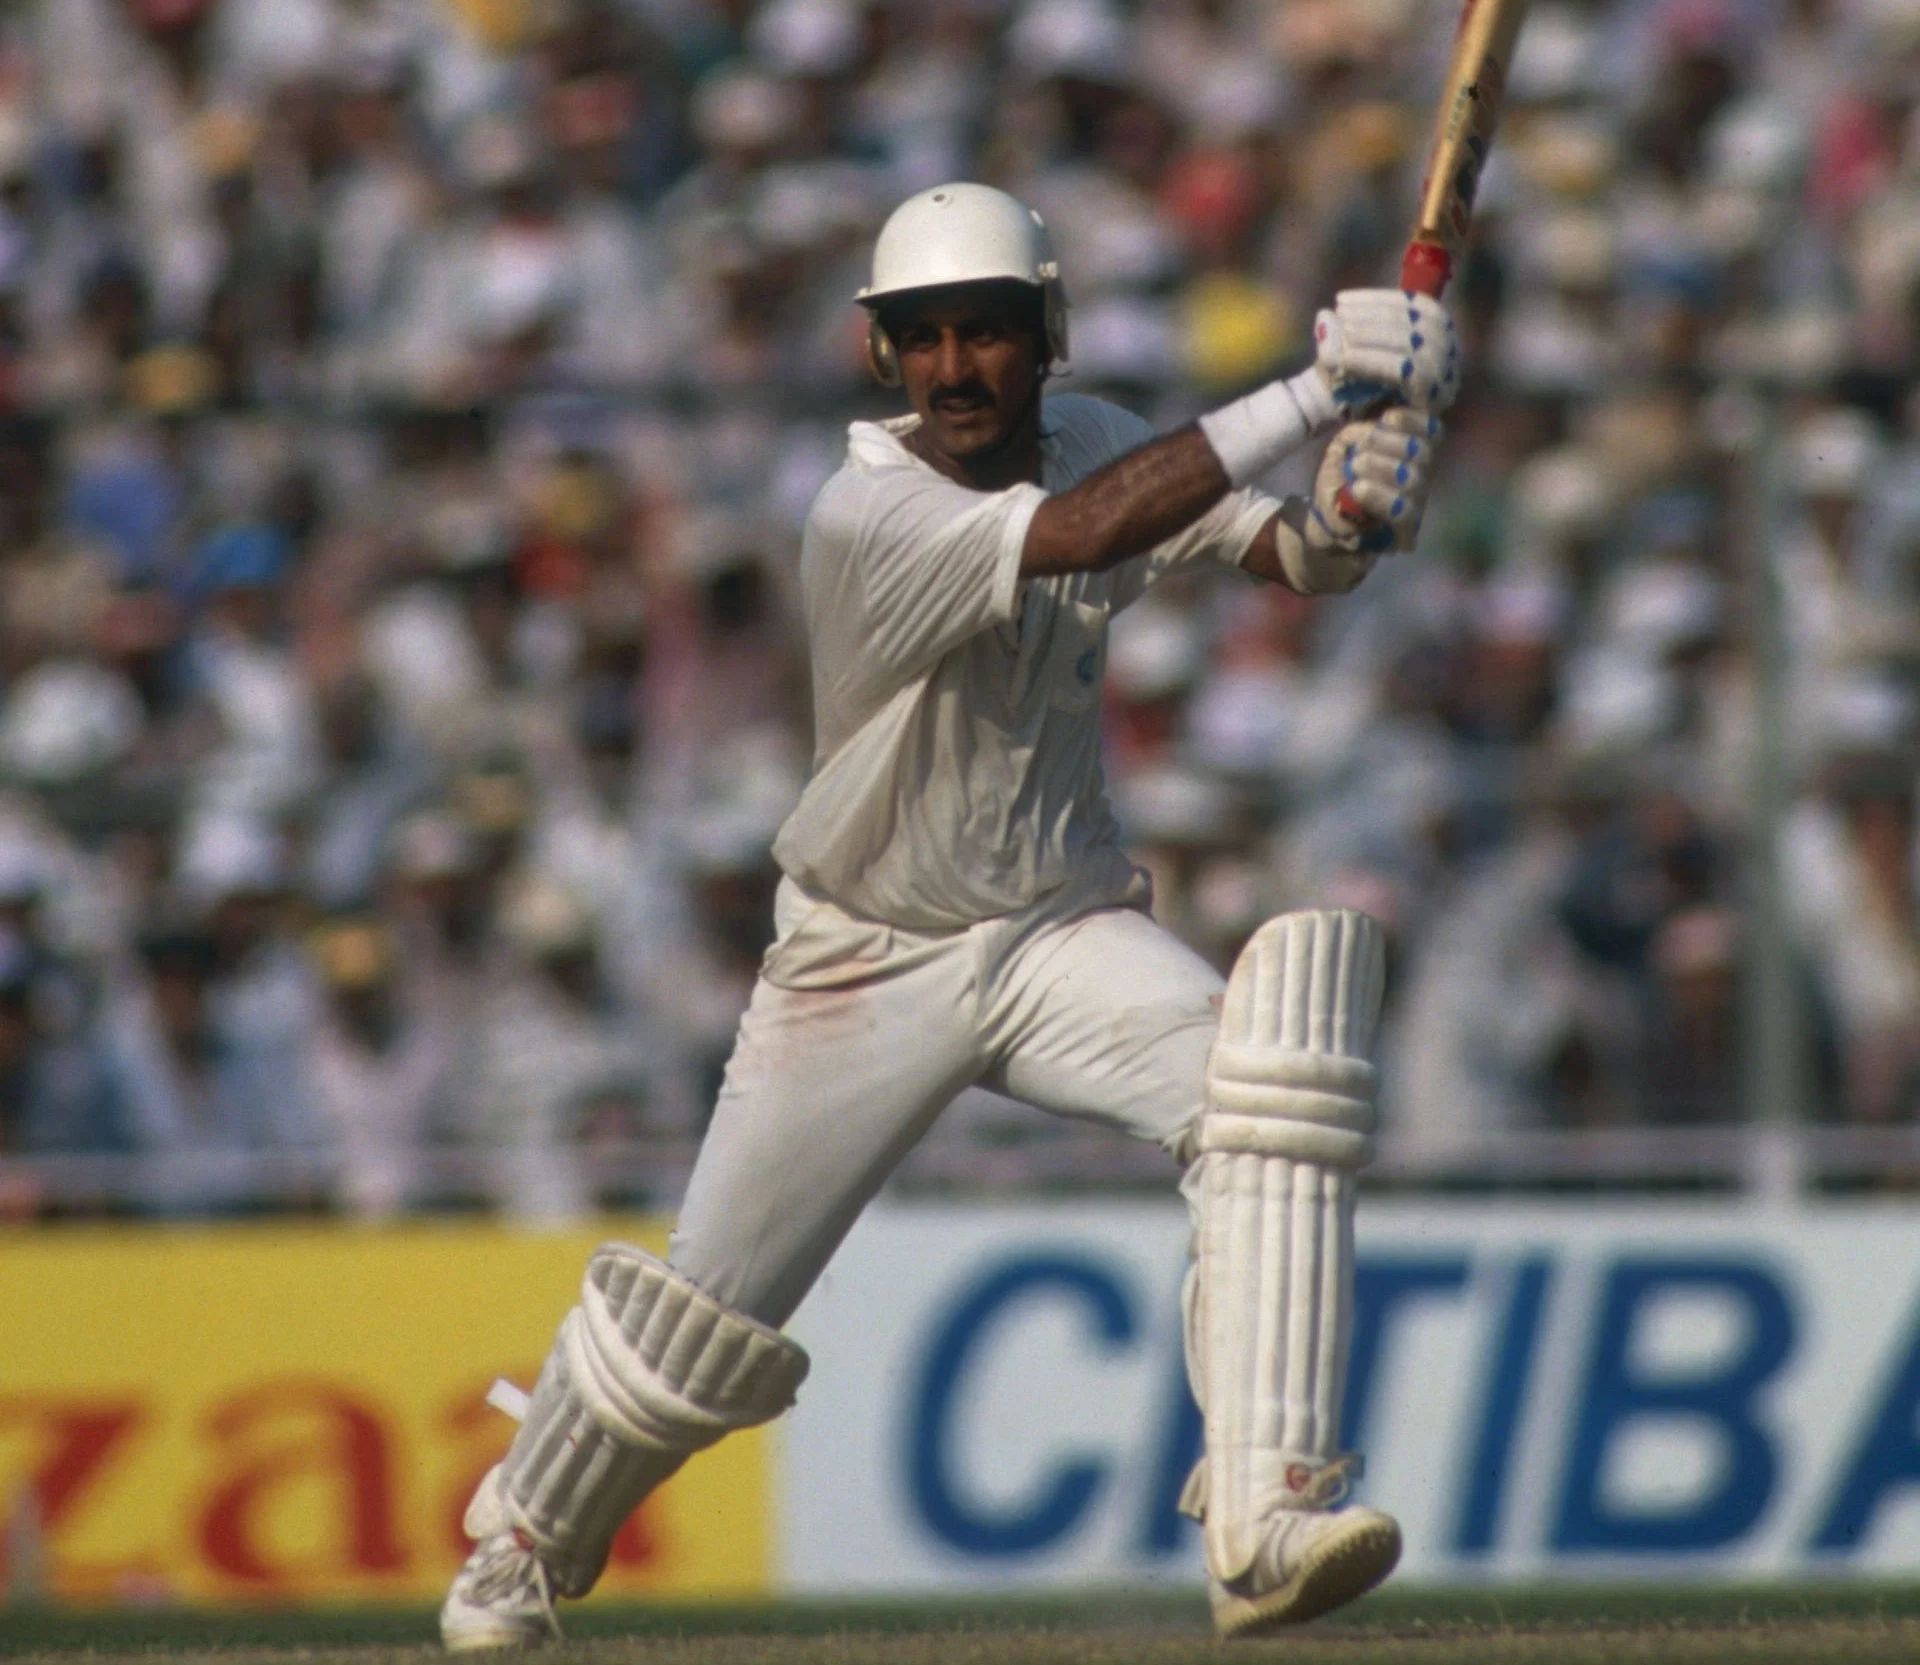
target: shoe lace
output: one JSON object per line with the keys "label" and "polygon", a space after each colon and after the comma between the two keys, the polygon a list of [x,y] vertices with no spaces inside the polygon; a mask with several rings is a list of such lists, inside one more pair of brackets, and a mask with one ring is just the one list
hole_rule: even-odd
{"label": "shoe lace", "polygon": [[1316,1510],[1330,1510],[1344,1503],[1350,1495],[1354,1484],[1364,1474],[1364,1457],[1358,1453],[1344,1453],[1330,1460],[1313,1471],[1297,1492],[1304,1506]]}
{"label": "shoe lace", "polygon": [[517,1598],[524,1592],[531,1592],[546,1629],[557,1640],[562,1634],[556,1611],[551,1572],[535,1552],[515,1534],[502,1535],[494,1550],[475,1570],[470,1587],[472,1597],[478,1604],[487,1605],[501,1598]]}

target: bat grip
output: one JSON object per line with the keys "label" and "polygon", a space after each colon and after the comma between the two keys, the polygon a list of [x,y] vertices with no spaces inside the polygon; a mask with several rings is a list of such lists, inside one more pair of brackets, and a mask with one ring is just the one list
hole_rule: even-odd
{"label": "bat grip", "polygon": [[1452,255],[1443,245],[1423,239],[1415,239],[1408,244],[1403,256],[1400,279],[1402,289],[1437,299],[1444,291],[1451,277]]}
{"label": "bat grip", "polygon": [[[1400,278],[1401,289],[1437,299],[1444,291],[1451,277],[1452,255],[1443,245],[1423,239],[1415,239],[1408,244],[1403,256]],[[1338,506],[1344,518],[1368,526],[1371,521],[1348,489],[1342,486],[1338,494]]]}

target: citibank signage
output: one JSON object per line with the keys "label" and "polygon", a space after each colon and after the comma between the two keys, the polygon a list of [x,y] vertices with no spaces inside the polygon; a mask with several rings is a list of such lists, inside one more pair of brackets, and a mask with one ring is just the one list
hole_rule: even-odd
{"label": "citibank signage", "polygon": [[[1375,1207],[1363,1213],[1346,1428],[1370,1461],[1362,1495],[1403,1519],[1410,1580],[1883,1574],[1920,1565],[1920,1213],[1879,1207],[1755,1213],[1735,1207],[1520,1207],[1492,1198],[1472,1205]],[[783,1441],[776,1582],[801,1589],[954,1588],[1191,1579],[1198,1570],[1197,1535],[1175,1506],[1201,1437],[1180,1364],[1178,1293],[1188,1227],[1178,1203],[1006,1208],[893,1207],[863,1223],[796,1325],[817,1365]]]}

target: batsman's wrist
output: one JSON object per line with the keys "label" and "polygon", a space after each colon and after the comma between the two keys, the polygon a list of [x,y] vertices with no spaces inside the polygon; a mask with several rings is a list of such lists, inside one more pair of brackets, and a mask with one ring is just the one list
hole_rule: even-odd
{"label": "batsman's wrist", "polygon": [[1198,424],[1235,489],[1251,483],[1319,432],[1333,424],[1338,413],[1330,390],[1318,372],[1311,368],[1293,377],[1271,382],[1248,395],[1200,418]]}
{"label": "batsman's wrist", "polygon": [[1294,393],[1308,417],[1315,435],[1333,426],[1341,414],[1329,379],[1314,365],[1290,379],[1285,383]]}

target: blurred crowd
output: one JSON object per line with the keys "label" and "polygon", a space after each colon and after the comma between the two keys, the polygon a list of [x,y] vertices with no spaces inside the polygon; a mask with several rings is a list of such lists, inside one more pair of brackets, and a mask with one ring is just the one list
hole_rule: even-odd
{"label": "blurred crowd", "polygon": [[[855,419],[890,409],[863,377],[855,290],[879,219],[907,193],[954,176],[1000,183],[1049,217],[1074,305],[1069,389],[1105,394],[1168,426],[1303,359],[1314,306],[1396,269],[1449,35],[1427,0],[15,0],[0,9],[0,1214],[491,1207],[537,1216],[664,1196],[643,1155],[697,1139],[770,926],[770,841],[809,764],[804,647],[794,624],[798,524]],[[1536,1129],[1714,1126],[1748,1115],[1755,924],[1779,918],[1799,1102],[1821,1121],[1897,1125],[1920,1112],[1920,931],[1914,892],[1920,574],[1920,0],[1536,0],[1455,306],[1471,356],[1423,546],[1330,605],[1224,579],[1163,587],[1118,622],[1111,653],[1109,782],[1169,924],[1223,966],[1257,921],[1288,906],[1352,903],[1383,919],[1396,957],[1385,1041],[1385,1117],[1404,1148]],[[1042,1117],[968,1101],[933,1142],[1014,1177],[1049,1135]]]}

